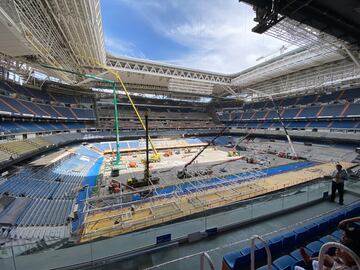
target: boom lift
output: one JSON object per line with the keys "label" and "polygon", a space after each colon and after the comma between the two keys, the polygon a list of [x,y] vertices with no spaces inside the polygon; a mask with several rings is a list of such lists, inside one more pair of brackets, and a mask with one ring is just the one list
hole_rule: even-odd
{"label": "boom lift", "polygon": [[230,126],[225,126],[219,133],[194,156],[188,163],[186,163],[183,169],[177,172],[177,177],[180,179],[189,178],[193,176],[206,175],[210,174],[213,172],[209,169],[204,170],[206,171],[200,172],[196,172],[195,175],[190,174],[187,170],[187,167],[193,163],[208,147],[214,143],[216,139],[223,135],[225,132],[229,127]]}
{"label": "boom lift", "polygon": [[228,156],[231,157],[236,156],[240,156],[240,151],[246,151],[246,148],[242,146],[238,145],[246,139],[252,134],[250,133],[248,133],[248,134],[244,136],[245,137],[239,139],[235,144],[232,149],[228,152]]}

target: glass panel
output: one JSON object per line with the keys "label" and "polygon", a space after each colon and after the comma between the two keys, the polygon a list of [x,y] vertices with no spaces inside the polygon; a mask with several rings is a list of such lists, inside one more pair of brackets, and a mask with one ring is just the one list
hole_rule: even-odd
{"label": "glass panel", "polygon": [[0,249],[0,269],[4,269],[15,270],[15,262],[13,257],[13,253],[11,247],[4,247]]}
{"label": "glass panel", "polygon": [[[89,244],[84,245],[80,245],[73,247],[56,250],[52,250],[45,252],[36,254],[28,255],[23,255],[15,257],[16,267],[17,270],[21,270],[38,269],[36,270],[58,268],[68,266],[89,262],[92,260],[91,255],[91,249]],[[26,244],[22,247],[26,248]]]}
{"label": "glass panel", "polygon": [[[22,245],[14,247],[15,260],[13,261],[10,248],[0,248],[0,269],[15,269],[14,265],[19,269],[45,269],[63,267],[80,264],[116,255],[120,255],[137,249],[149,247],[155,245],[157,237],[167,234],[171,234],[171,240],[186,237],[191,233],[201,232],[211,228],[218,228],[250,220],[254,218],[273,213],[283,209],[293,207],[315,199],[322,198],[323,192],[329,190],[330,182],[318,182],[311,185],[284,192],[257,198],[257,199],[232,205],[221,209],[208,211],[206,215],[202,213],[195,213],[199,217],[188,220],[184,220],[180,223],[169,224],[137,232],[127,234],[91,243],[55,250],[44,250],[44,248],[40,243],[34,244]],[[229,237],[229,245],[214,249],[208,252],[213,258],[215,265],[218,270],[221,266],[222,257],[226,252],[236,250],[250,244],[243,241],[240,243],[231,243],[237,240]],[[200,255],[193,254],[180,262],[177,260],[171,264],[172,269],[177,269],[196,268],[200,263]],[[158,254],[148,254],[142,258],[146,267],[152,264],[152,261],[161,262],[156,256],[161,256]],[[183,256],[187,254],[177,254],[176,248],[172,249],[167,249],[171,257]],[[237,236],[238,239],[242,239],[246,238],[249,234],[245,235],[240,232]],[[38,253],[29,255],[24,255],[25,252],[31,251]],[[57,243],[51,244],[55,248],[61,246]],[[160,267],[169,270],[169,265]],[[126,263],[131,264],[135,260],[130,260]],[[226,233],[223,240],[222,243],[226,242]],[[204,242],[204,249],[206,249],[206,242]],[[255,231],[252,233],[259,233],[259,231]],[[187,251],[191,253],[191,249]]]}

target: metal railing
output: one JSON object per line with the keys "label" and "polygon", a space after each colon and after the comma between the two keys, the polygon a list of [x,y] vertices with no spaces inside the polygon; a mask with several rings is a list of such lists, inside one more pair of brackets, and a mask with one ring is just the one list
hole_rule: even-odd
{"label": "metal railing", "polygon": [[258,235],[253,235],[251,238],[251,270],[255,270],[255,240],[257,239],[263,242],[266,251],[267,257],[267,265],[269,270],[271,270],[272,264],[272,258],[268,243],[262,237]]}
{"label": "metal railing", "polygon": [[200,260],[200,270],[204,270],[205,262],[205,258],[208,263],[211,269],[211,270],[215,270],[215,267],[213,262],[211,258],[207,252],[205,252],[201,255]]}

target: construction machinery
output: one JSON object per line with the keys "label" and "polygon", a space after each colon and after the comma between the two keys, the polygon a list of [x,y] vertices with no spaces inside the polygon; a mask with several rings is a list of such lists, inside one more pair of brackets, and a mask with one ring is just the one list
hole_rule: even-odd
{"label": "construction machinery", "polygon": [[204,146],[188,163],[186,163],[183,169],[177,172],[177,176],[179,179],[190,178],[195,176],[204,175],[208,175],[212,174],[212,170],[211,169],[207,169],[191,173],[187,171],[188,166],[192,164],[206,149],[216,141],[216,139],[223,135],[228,128],[230,126],[225,126],[215,137]]}
{"label": "construction machinery", "polygon": [[127,185],[129,184],[122,183],[114,179],[112,179],[109,184],[108,189],[110,194],[116,193],[120,193],[121,190],[122,192],[122,187],[124,187],[133,191],[135,191],[135,189],[131,186]]}
{"label": "construction machinery", "polygon": [[139,179],[135,177],[134,177],[127,179],[127,185],[133,188],[145,187],[146,186],[158,184],[160,179],[159,177],[151,177],[145,181],[145,179]]}
{"label": "construction machinery", "polygon": [[[153,185],[159,183],[160,179],[159,177],[154,177],[150,175],[149,166],[150,161],[149,154],[149,145],[148,124],[148,115],[146,112],[145,117],[145,122],[146,142],[146,155],[145,164],[144,177],[143,179],[139,179],[135,177],[129,178],[127,181],[127,185],[133,187],[131,188],[135,188]],[[159,156],[158,153],[157,156]]]}
{"label": "construction machinery", "polygon": [[231,150],[228,151],[228,156],[231,157],[238,156],[242,155],[239,153],[242,151],[246,151],[246,147],[245,146],[241,146],[240,143],[244,141],[246,139],[252,134],[250,133],[247,134],[247,135],[242,138],[239,139],[234,145]]}

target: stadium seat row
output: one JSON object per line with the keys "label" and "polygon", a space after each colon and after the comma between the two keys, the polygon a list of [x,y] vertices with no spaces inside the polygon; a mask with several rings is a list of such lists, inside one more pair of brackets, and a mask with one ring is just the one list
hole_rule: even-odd
{"label": "stadium seat row", "polygon": [[[292,270],[295,264],[300,265],[303,263],[298,248],[305,245],[310,255],[316,255],[324,242],[329,242],[332,238],[339,239],[341,235],[340,231],[336,230],[337,225],[341,220],[359,215],[360,213],[360,203],[356,203],[352,205],[336,212],[320,218],[308,224],[272,238],[267,241],[273,260],[273,269],[278,270]],[[225,254],[223,258],[222,270],[235,270],[250,269],[250,255],[251,251],[250,247],[244,247],[242,249]],[[266,253],[264,244],[261,242],[255,245],[255,262],[258,267],[266,263]],[[266,265],[257,269],[266,269]],[[331,232],[331,236],[327,234]],[[290,255],[284,255],[290,253]]]}
{"label": "stadium seat row", "polygon": [[[285,126],[288,128],[302,128],[333,129],[360,129],[360,121],[354,120],[345,120],[341,121],[295,121],[287,122],[289,121],[284,121]],[[265,128],[282,128],[281,122],[249,122],[241,122],[232,124],[233,127],[252,128],[264,129]]]}
{"label": "stadium seat row", "polygon": [[83,96],[75,96],[62,93],[50,92],[46,90],[42,90],[28,87],[7,81],[0,80],[0,89],[1,89],[9,93],[15,93],[29,98],[33,98],[46,101],[53,101],[66,104],[76,104],[85,103],[92,104],[92,100],[91,96],[81,95]]}
{"label": "stadium seat row", "polygon": [[[283,98],[277,99],[275,101],[276,106],[281,107],[285,107],[297,105],[307,105],[317,103],[327,103],[335,101],[342,101],[340,100],[348,101],[352,101],[356,99],[360,98],[360,88],[354,88],[353,89],[349,89],[322,94],[315,94],[307,95],[296,97]],[[260,102],[247,103],[243,106],[243,110],[253,110],[251,109],[257,110],[265,108],[272,108],[274,104],[270,101],[258,101]]]}
{"label": "stadium seat row", "polygon": [[36,122],[16,122],[2,121],[4,122],[0,122],[0,132],[2,132],[5,134],[9,134],[27,132],[37,132],[58,131],[76,129],[83,129],[87,126],[83,123],[78,122],[70,123],[58,123]]}
{"label": "stadium seat row", "polygon": [[[316,106],[303,108],[291,108],[283,109],[279,112],[282,118],[288,120],[294,119],[317,118],[327,118],[352,117],[360,117],[360,103],[350,103],[346,104],[332,104],[320,106]],[[218,113],[220,119],[224,121],[233,121],[256,120],[268,120],[279,119],[278,114],[273,110],[267,110],[263,111],[257,111],[253,112],[245,111],[226,111]]]}
{"label": "stadium seat row", "polygon": [[0,114],[7,115],[15,116],[32,117],[44,118],[49,119],[64,119],[87,120],[94,120],[95,118],[94,111],[91,109],[82,109],[51,105],[47,104],[32,102],[18,99],[8,96],[0,95]]}

